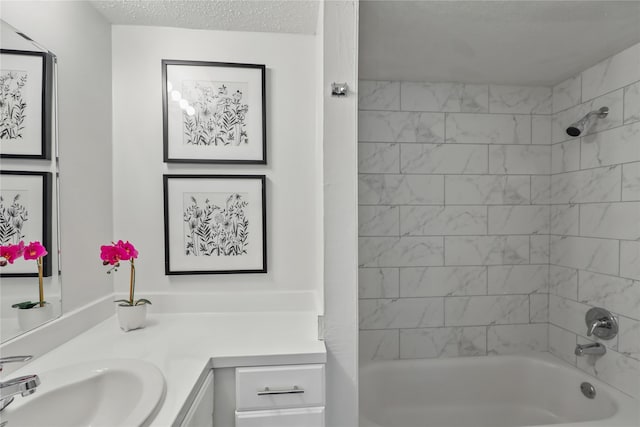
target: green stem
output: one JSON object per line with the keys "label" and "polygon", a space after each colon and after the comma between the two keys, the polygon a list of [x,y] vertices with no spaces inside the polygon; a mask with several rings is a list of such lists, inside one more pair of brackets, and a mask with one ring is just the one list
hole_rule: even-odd
{"label": "green stem", "polygon": [[39,306],[42,307],[44,306],[44,300],[43,281],[43,275],[42,266],[43,260],[42,262],[42,257],[38,257],[37,260],[38,271],[39,281]]}
{"label": "green stem", "polygon": [[130,282],[130,293],[129,300],[131,305],[135,304],[134,303],[134,299],[135,281],[135,269],[134,260],[133,257],[130,261],[131,265]]}

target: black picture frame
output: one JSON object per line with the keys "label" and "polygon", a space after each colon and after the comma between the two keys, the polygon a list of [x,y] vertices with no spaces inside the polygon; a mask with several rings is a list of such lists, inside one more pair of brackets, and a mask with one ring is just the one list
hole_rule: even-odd
{"label": "black picture frame", "polygon": [[[42,63],[41,69],[42,77],[37,80],[41,83],[41,88],[39,97],[40,105],[38,109],[41,117],[38,121],[41,127],[39,132],[36,131],[29,139],[33,139],[34,143],[28,142],[32,145],[36,144],[39,148],[39,152],[33,152],[33,150],[22,152],[11,150],[7,153],[7,149],[0,146],[0,158],[27,159],[36,159],[51,160],[51,155],[52,137],[53,131],[52,127],[53,99],[53,73],[55,58],[53,54],[46,52],[17,50],[9,49],[0,49],[0,63],[6,64],[7,57],[11,55],[16,56],[23,56],[29,58],[37,57],[41,59]],[[5,134],[2,128],[0,128],[0,137]],[[39,138],[39,144],[35,143],[35,138]]]}
{"label": "black picture frame", "polygon": [[[163,179],[165,266],[165,275],[234,274],[267,273],[267,223],[266,200],[266,175],[200,175],[164,174]],[[224,233],[233,232],[236,243],[239,236],[244,237],[240,244],[232,245],[230,240],[220,236]],[[258,243],[251,245],[251,240],[245,245],[246,237],[259,238]],[[228,253],[221,253],[222,246],[226,241]],[[247,220],[241,231],[235,227]],[[224,231],[207,233],[216,227]],[[201,236],[208,236],[202,244]],[[196,254],[196,247],[203,252]],[[244,261],[237,255],[246,256]],[[200,209],[199,216],[193,213]],[[239,206],[240,214],[236,214]],[[244,207],[248,207],[245,215]],[[216,200],[221,202],[216,205]]]}
{"label": "black picture frame", "polygon": [[[266,68],[264,64],[255,64],[162,59],[161,63],[162,73],[163,128],[163,162],[172,163],[247,164],[267,164]],[[203,107],[205,103],[194,100],[196,93],[200,94],[199,99],[212,99],[202,94],[209,94],[217,90],[217,95],[222,94],[222,88],[225,88],[224,97],[218,98],[237,106],[228,111],[231,117],[228,121],[223,118],[224,114],[211,114],[209,120],[217,120],[215,129],[230,129],[237,126],[236,131],[211,134],[197,129],[202,120],[189,121],[186,130],[185,114],[200,117],[214,108]],[[247,104],[235,104],[235,94],[240,92],[240,97],[244,96],[247,91]],[[233,143],[217,143],[234,135]],[[174,92],[179,92],[180,98],[173,99]],[[232,95],[226,92],[228,84],[231,88]],[[217,102],[205,105],[221,105]],[[186,106],[179,107],[183,101]],[[188,78],[181,79],[181,74]],[[238,77],[232,77],[235,72]],[[185,138],[190,142],[184,143]],[[173,84],[169,79],[174,79]]]}
{"label": "black picture frame", "polygon": [[[48,253],[43,259],[43,277],[50,277],[52,273],[51,250],[58,250],[51,247],[52,237],[52,172],[16,171],[6,171],[4,170],[0,172],[0,194],[9,190],[4,187],[11,176],[17,178],[23,177],[26,179],[40,177],[41,181],[38,185],[39,189],[43,193],[39,196],[33,197],[34,202],[41,203],[41,207],[36,206],[36,211],[40,211],[41,215],[41,225],[36,233],[32,233],[24,239],[26,245],[31,241],[40,241],[43,246],[47,249]],[[12,272],[9,264],[7,266],[0,268],[0,277],[38,277],[37,269],[35,272]],[[4,217],[7,209],[4,205],[5,201],[0,206],[0,216]],[[24,265],[25,260],[14,263],[18,268]],[[4,226],[4,218],[0,222],[0,227]],[[5,242],[0,241],[0,244],[5,244]],[[26,202],[22,199],[21,203]]]}

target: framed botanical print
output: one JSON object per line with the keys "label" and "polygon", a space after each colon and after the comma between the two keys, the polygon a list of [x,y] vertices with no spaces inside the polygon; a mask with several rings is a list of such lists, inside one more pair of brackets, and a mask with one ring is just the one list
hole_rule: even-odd
{"label": "framed botanical print", "polygon": [[264,175],[164,175],[163,180],[164,195],[165,247],[165,275],[204,274],[255,273],[267,273],[266,218],[266,179]]}
{"label": "framed botanical print", "polygon": [[265,65],[172,60],[162,60],[164,162],[239,164],[266,164],[266,122]]}
{"label": "framed botanical print", "polygon": [[[51,244],[51,216],[52,172],[0,171],[0,245],[18,244],[21,240],[27,244],[34,241],[38,241],[50,252],[52,251]],[[0,277],[38,276],[36,263],[16,262],[0,268]],[[45,277],[51,276],[51,255],[47,254],[43,260],[43,273]]]}
{"label": "framed botanical print", "polygon": [[53,55],[43,52],[0,49],[0,158],[51,159],[52,115]]}

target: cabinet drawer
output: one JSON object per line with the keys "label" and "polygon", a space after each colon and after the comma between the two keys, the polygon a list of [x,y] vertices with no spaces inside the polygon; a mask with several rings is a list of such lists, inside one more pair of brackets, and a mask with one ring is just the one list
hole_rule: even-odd
{"label": "cabinet drawer", "polygon": [[318,408],[306,408],[279,410],[240,412],[236,411],[236,427],[324,427],[324,407]]}
{"label": "cabinet drawer", "polygon": [[236,409],[240,411],[247,410],[324,406],[324,365],[318,364],[316,365],[299,365],[241,368],[236,368]]}

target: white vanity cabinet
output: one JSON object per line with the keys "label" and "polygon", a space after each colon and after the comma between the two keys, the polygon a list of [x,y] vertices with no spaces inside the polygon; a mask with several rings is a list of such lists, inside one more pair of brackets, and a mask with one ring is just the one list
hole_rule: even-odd
{"label": "white vanity cabinet", "polygon": [[235,372],[236,394],[236,409],[235,413],[236,427],[324,427],[325,386],[324,364],[310,364],[308,365],[294,365],[236,368]]}
{"label": "white vanity cabinet", "polygon": [[209,370],[205,380],[198,391],[188,411],[180,425],[180,427],[204,427],[213,425],[214,391],[214,379],[213,370]]}

